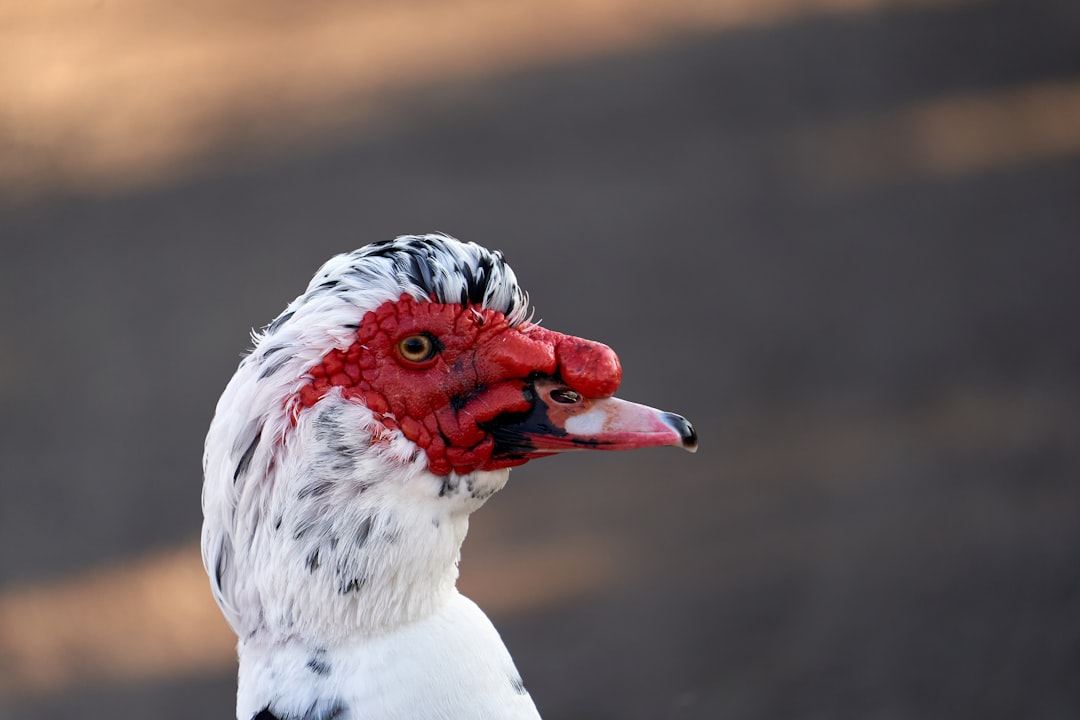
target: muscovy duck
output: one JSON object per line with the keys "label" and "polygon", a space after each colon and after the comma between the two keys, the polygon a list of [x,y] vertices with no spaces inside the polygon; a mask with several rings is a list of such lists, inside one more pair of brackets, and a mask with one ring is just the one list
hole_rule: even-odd
{"label": "muscovy duck", "polygon": [[470,514],[507,483],[509,468],[559,451],[672,445],[696,450],[696,433],[684,418],[612,397],[622,379],[618,358],[606,345],[554,332],[531,322],[527,297],[500,253],[442,235],[422,235],[376,243],[331,259],[318,271],[306,291],[260,333],[221,396],[205,442],[202,550],[213,593],[239,640],[237,720],[386,720],[538,718],[537,710],[497,631],[479,608],[456,590],[460,552]]}

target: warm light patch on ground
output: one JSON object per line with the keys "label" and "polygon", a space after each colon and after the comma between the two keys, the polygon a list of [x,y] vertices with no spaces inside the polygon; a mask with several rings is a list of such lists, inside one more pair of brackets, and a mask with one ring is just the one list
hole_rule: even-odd
{"label": "warm light patch on ground", "polygon": [[181,668],[209,670],[224,668],[231,661],[235,639],[213,602],[198,551],[190,548],[154,556],[125,566],[101,569],[84,575],[39,586],[10,590],[0,595],[0,696],[53,690],[83,682],[121,681],[172,676]]}
{"label": "warm light patch on ground", "polygon": [[[78,577],[0,593],[0,698],[54,691],[76,685],[92,683],[117,683],[224,672],[235,665],[235,638],[214,603],[196,546],[165,552],[125,566],[105,568]],[[611,583],[618,567],[614,553],[599,538],[566,538],[549,543],[502,552],[492,547],[469,547],[462,587],[491,613],[525,612],[578,599]]]}
{"label": "warm light patch on ground", "polygon": [[800,174],[843,188],[926,177],[960,176],[1080,153],[1080,79],[1075,79],[965,94],[916,103],[885,114],[850,119],[805,130],[796,136],[794,155],[798,160]]}
{"label": "warm light patch on ground", "polygon": [[332,141],[335,135],[386,116],[388,95],[411,89],[437,89],[441,84],[667,42],[684,35],[797,20],[803,17],[909,7],[949,7],[976,0],[678,0],[662,3],[645,0],[459,0],[455,2],[210,2],[56,0],[46,3],[8,2],[0,7],[0,197],[12,202],[52,190],[107,191],[179,176],[209,162],[219,153],[273,155]]}

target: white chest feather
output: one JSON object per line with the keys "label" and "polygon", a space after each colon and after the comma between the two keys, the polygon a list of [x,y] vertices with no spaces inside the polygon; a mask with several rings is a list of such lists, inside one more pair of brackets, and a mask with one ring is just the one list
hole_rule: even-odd
{"label": "white chest feather", "polygon": [[497,631],[474,603],[455,591],[438,611],[421,619],[376,636],[353,638],[329,648],[313,648],[296,640],[274,645],[257,638],[241,644],[237,717],[251,719],[266,709],[275,716],[311,720],[513,720],[540,717]]}

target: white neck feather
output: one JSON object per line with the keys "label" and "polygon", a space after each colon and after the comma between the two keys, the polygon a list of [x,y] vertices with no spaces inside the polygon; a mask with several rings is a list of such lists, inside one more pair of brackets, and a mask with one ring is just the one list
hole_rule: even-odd
{"label": "white neck feather", "polygon": [[469,514],[506,483],[508,471],[480,472],[471,475],[438,477],[426,470],[426,458],[401,436],[387,433],[373,444],[369,428],[376,426],[369,410],[335,395],[327,396],[312,412],[303,414],[285,445],[267,465],[265,478],[249,477],[239,490],[234,507],[221,509],[236,519],[223,526],[231,530],[229,579],[222,587],[227,616],[243,642],[258,635],[276,642],[298,639],[315,647],[325,647],[350,637],[376,634],[433,613],[454,592],[460,548],[467,532]]}

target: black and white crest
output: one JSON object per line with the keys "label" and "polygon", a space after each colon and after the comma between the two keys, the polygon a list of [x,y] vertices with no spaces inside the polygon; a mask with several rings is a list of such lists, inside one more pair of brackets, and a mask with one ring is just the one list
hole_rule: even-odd
{"label": "black and white crest", "polygon": [[522,320],[528,304],[527,294],[517,285],[516,278],[499,251],[490,251],[473,243],[464,243],[444,235],[407,236],[366,246],[350,255],[358,260],[356,272],[363,273],[363,260],[369,258],[384,258],[391,261],[393,276],[401,287],[415,286],[428,297],[440,303],[477,304],[502,312],[516,322]]}
{"label": "black and white crest", "polygon": [[518,285],[515,275],[499,251],[492,251],[470,242],[462,242],[442,234],[404,236],[368,245],[352,252],[334,257],[317,272],[306,291],[264,330],[264,337],[273,335],[288,325],[293,324],[312,306],[324,306],[323,299],[335,297],[365,311],[406,294],[421,302],[430,300],[447,304],[474,304],[504,313],[512,324],[519,324],[528,317],[528,296]]}

